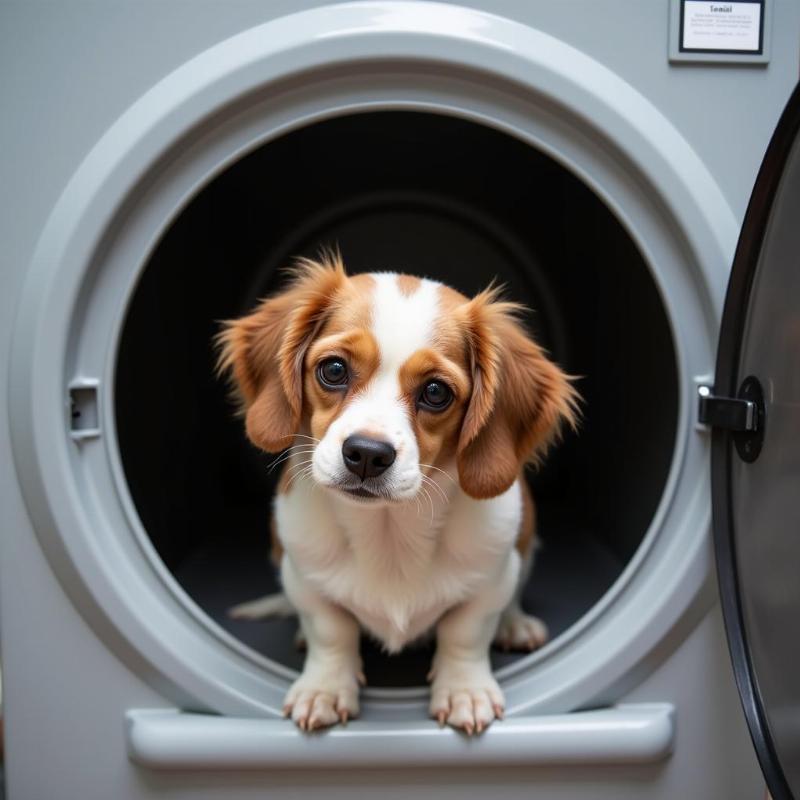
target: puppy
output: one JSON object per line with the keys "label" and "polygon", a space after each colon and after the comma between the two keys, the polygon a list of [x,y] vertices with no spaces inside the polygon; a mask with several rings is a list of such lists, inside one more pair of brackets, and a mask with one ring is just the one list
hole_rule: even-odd
{"label": "puppy", "polygon": [[339,255],[329,254],[317,261],[300,260],[290,287],[265,301],[249,316],[225,323],[219,338],[221,371],[230,373],[241,400],[247,435],[256,446],[268,452],[285,452],[285,466],[274,503],[273,530],[284,592],[233,609],[234,616],[253,618],[296,611],[307,647],[304,669],[286,696],[284,711],[303,731],[328,726],[357,715],[362,671],[358,637],[365,630],[392,653],[433,631],[437,647],[430,672],[432,717],[473,734],[503,715],[504,697],[490,669],[489,648],[493,638],[505,648],[534,649],[547,639],[545,624],[521,611],[520,595],[531,566],[535,524],[533,503],[522,471],[527,462],[537,463],[564,424],[575,425],[577,396],[567,377],[526,334],[515,318],[520,307],[500,300],[491,288],[470,299],[440,283],[391,272],[347,276]]}

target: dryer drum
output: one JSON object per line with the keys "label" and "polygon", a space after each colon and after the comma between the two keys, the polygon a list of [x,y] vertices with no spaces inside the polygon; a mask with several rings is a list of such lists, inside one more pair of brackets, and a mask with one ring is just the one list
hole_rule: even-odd
{"label": "dryer drum", "polygon": [[[214,378],[212,338],[220,320],[240,315],[282,284],[284,267],[297,255],[314,255],[322,245],[339,245],[350,271],[398,270],[437,278],[471,295],[497,276],[510,297],[531,307],[528,324],[559,364],[582,379],[577,384],[586,402],[580,433],[567,436],[541,471],[530,475],[539,507],[542,547],[524,599],[528,609],[546,620],[554,637],[569,628],[602,597],[634,554],[656,511],[672,461],[678,414],[678,381],[675,352],[665,308],[645,261],[619,221],[587,186],[555,161],[510,136],[472,122],[428,113],[385,111],[336,118],[293,131],[247,155],[210,183],[189,203],[155,248],[129,305],[117,357],[115,407],[121,458],[138,514],[162,560],[191,597],[206,613],[251,647],[276,662],[299,669],[303,656],[294,648],[294,619],[251,623],[227,619],[226,608],[276,588],[268,557],[268,512],[278,473],[268,473],[271,458],[248,445],[222,382]],[[430,654],[420,648],[389,658],[365,641],[366,673],[371,686],[422,685]],[[496,652],[492,655],[498,667],[521,656]]]}

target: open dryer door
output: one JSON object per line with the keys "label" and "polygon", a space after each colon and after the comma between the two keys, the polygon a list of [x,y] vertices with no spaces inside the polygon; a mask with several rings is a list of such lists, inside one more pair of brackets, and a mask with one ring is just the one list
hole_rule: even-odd
{"label": "open dryer door", "polygon": [[794,92],[778,124],[757,179],[738,244],[725,304],[718,352],[714,393],[701,389],[700,419],[714,427],[712,453],[712,488],[715,540],[721,597],[736,680],[758,757],[774,800],[800,797],[800,514],[800,85]]}

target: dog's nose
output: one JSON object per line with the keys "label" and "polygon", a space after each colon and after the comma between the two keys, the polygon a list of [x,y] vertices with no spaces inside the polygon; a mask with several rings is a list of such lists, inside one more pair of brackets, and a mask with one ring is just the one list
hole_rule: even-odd
{"label": "dog's nose", "polygon": [[342,448],[343,461],[348,470],[362,479],[380,475],[395,461],[396,452],[393,446],[387,442],[376,440],[360,435],[351,435],[344,442]]}

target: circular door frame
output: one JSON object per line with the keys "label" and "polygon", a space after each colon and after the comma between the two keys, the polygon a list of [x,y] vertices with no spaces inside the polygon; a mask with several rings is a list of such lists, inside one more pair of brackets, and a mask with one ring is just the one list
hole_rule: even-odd
{"label": "circular door frame", "polygon": [[[35,532],[62,586],[100,638],[132,668],[179,706],[243,715],[279,714],[290,670],[259,656],[218,627],[192,603],[158,558],[138,518],[125,483],[114,431],[113,377],[117,343],[127,302],[152,248],[192,196],[240,156],[293,129],[338,115],[392,109],[451,114],[499,129],[543,151],[577,175],[608,205],[635,241],[649,266],[671,319],[680,385],[679,419],[672,466],[659,508],[636,555],[604,598],[574,626],[539,652],[499,672],[512,713],[567,710],[589,703],[620,682],[679,622],[710,580],[708,436],[693,425],[696,382],[710,375],[727,268],[739,232],[735,217],[704,163],[661,113],[622,78],[565,43],[529,27],[475,10],[435,3],[369,2],[315,9],[276,19],[215,45],[166,77],[131,107],[91,150],[65,189],[41,234],[19,304],[11,355],[10,414],[14,460]],[[96,387],[100,435],[76,440],[70,434],[69,387]],[[366,691],[366,707],[388,715],[417,716],[424,707],[423,691]],[[672,309],[681,309],[680,325],[672,317]]]}

